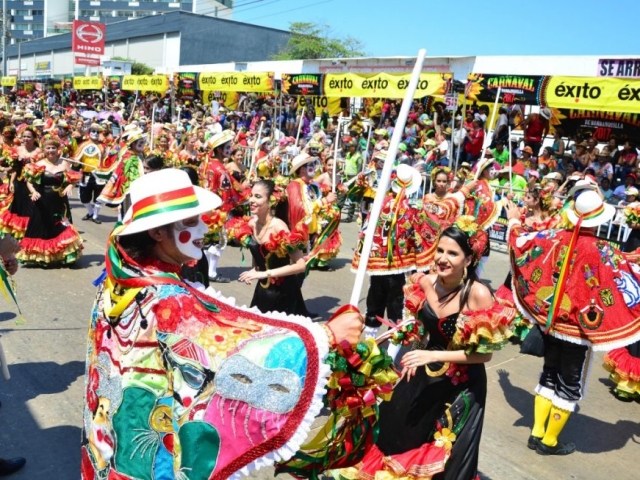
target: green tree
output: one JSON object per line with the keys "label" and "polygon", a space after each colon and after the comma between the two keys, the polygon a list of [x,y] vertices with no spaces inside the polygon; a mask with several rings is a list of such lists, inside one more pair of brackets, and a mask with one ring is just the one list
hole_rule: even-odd
{"label": "green tree", "polygon": [[146,64],[135,60],[117,56],[112,58],[113,60],[130,62],[132,63],[131,72],[134,75],[149,75],[154,73],[154,69]]}
{"label": "green tree", "polygon": [[323,58],[337,58],[360,57],[365,55],[364,51],[364,47],[361,41],[355,38],[349,36],[342,38],[332,36],[328,25],[312,23],[313,22],[292,22],[290,25],[291,36],[286,46],[279,52],[271,57],[274,60],[318,59]]}

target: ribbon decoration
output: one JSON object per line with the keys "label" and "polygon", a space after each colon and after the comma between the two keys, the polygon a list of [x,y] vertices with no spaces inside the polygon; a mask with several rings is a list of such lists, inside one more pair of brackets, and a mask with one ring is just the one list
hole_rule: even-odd
{"label": "ribbon decoration", "polygon": [[[276,463],[276,473],[288,473],[299,478],[318,478],[323,471],[351,466],[360,461],[366,450],[376,442],[379,431],[378,424],[378,399],[387,401],[391,398],[393,386],[400,376],[393,366],[393,362],[384,349],[380,349],[375,340],[371,338],[354,345],[344,342],[331,351],[326,361],[332,369],[332,374],[328,382],[325,402],[332,412],[325,426],[288,461]],[[353,305],[346,305],[337,311],[329,321],[345,312],[359,312]]]}
{"label": "ribbon decoration", "polygon": [[389,242],[387,253],[387,262],[390,266],[393,260],[393,256],[394,250],[397,254],[402,263],[403,256],[399,254],[397,243],[397,231],[396,227],[402,204],[402,202],[406,195],[406,188],[411,184],[411,179],[405,182],[396,176],[394,180],[396,182],[400,185],[401,189],[399,193],[396,196],[392,214],[390,229],[389,231],[390,235],[388,242]]}
{"label": "ribbon decoration", "polygon": [[575,226],[565,255],[563,259],[558,278],[555,286],[551,303],[549,309],[546,323],[542,330],[546,334],[551,327],[561,305],[566,286],[566,282],[571,266],[571,260],[575,253],[575,249],[581,226],[583,220],[588,220],[596,217],[604,212],[604,202],[599,207],[589,212],[581,214],[575,210],[575,203],[573,207],[574,213],[578,216],[578,220]]}
{"label": "ribbon decoration", "polygon": [[[334,234],[339,234],[338,228],[340,221],[340,214],[333,216],[329,222],[322,231],[321,231],[309,253],[304,257],[307,264],[305,271],[305,277],[307,276],[311,267],[311,261],[320,253],[326,242],[328,242],[332,238]],[[337,207],[335,206],[331,208],[337,209]]]}
{"label": "ribbon decoration", "polygon": [[415,341],[419,341],[423,338],[425,331],[423,323],[416,319],[412,318],[397,324],[379,316],[375,316],[379,321],[389,327],[385,333],[376,338],[376,343],[380,344],[388,339],[392,344],[397,345],[409,346]]}

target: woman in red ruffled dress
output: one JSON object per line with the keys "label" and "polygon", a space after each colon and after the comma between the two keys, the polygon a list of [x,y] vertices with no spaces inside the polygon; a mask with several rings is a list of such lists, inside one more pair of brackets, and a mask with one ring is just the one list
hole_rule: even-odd
{"label": "woman in red ruffled dress", "polygon": [[[301,292],[301,275],[305,270],[306,262],[301,249],[306,248],[305,235],[300,232],[290,232],[286,223],[276,215],[275,183],[270,180],[262,180],[253,185],[249,202],[249,207],[252,217],[248,222],[238,216],[227,224],[228,236],[237,240],[249,249],[253,258],[253,268],[241,274],[239,280],[250,285],[256,279],[257,283],[251,305],[263,312],[276,311],[307,316],[311,316],[306,307]],[[285,217],[287,209],[283,208]]]}
{"label": "woman in red ruffled dress", "polygon": [[415,274],[405,289],[405,306],[411,314],[422,321],[427,332],[424,342],[416,342],[411,351],[402,356],[403,378],[395,387],[390,401],[380,404],[380,429],[377,442],[365,455],[363,461],[354,467],[333,472],[339,479],[395,478],[471,480],[477,478],[478,455],[486,400],[487,382],[484,364],[491,360],[492,352],[503,347],[510,333],[508,327],[515,313],[515,308],[497,303],[489,290],[476,276],[476,268],[488,238],[486,232],[480,230],[471,217],[463,216],[453,226],[443,231],[438,242],[434,265],[430,274]]}
{"label": "woman in red ruffled dress", "polygon": [[[528,190],[523,199],[523,206],[520,210],[520,220],[524,230],[528,232],[547,230],[556,228],[561,222],[562,216],[557,212],[556,198],[554,195],[553,185],[544,186],[536,185]],[[514,338],[522,341],[528,334],[532,325],[530,321],[522,315],[518,314],[513,326],[514,334]],[[513,302],[512,281],[512,274],[509,272],[504,282],[495,293],[496,297]]]}
{"label": "woman in red ruffled dress", "polygon": [[72,264],[81,256],[82,247],[82,238],[72,223],[68,198],[74,185],[80,180],[81,172],[71,171],[71,164],[60,157],[60,141],[54,137],[49,137],[43,142],[44,158],[40,161],[25,165],[24,173],[33,208],[24,237],[20,242],[21,249],[17,256],[19,262],[35,265],[48,265],[53,263]]}

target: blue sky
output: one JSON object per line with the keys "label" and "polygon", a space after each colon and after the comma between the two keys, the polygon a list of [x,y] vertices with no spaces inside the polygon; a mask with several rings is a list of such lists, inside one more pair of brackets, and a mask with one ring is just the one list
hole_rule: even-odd
{"label": "blue sky", "polygon": [[451,0],[237,0],[232,19],[286,30],[291,22],[298,21],[313,22],[330,25],[333,35],[340,37],[350,35],[362,41],[368,56],[416,55],[420,48],[426,48],[428,56],[471,55],[557,55],[640,54],[640,36],[638,32],[638,20],[640,12],[640,0]]}

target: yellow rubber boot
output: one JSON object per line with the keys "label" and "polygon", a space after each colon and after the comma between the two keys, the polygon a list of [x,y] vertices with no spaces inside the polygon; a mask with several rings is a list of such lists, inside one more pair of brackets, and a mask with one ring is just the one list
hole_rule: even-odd
{"label": "yellow rubber boot", "polygon": [[544,436],[538,445],[536,452],[542,455],[567,455],[573,453],[576,448],[573,443],[564,444],[558,440],[559,436],[566,424],[571,414],[568,410],[562,409],[554,405],[551,409],[547,427]]}
{"label": "yellow rubber boot", "polygon": [[552,406],[552,400],[549,399],[539,394],[535,395],[534,412],[534,422],[531,435],[538,438],[542,438],[545,434],[547,420],[549,416]]}

